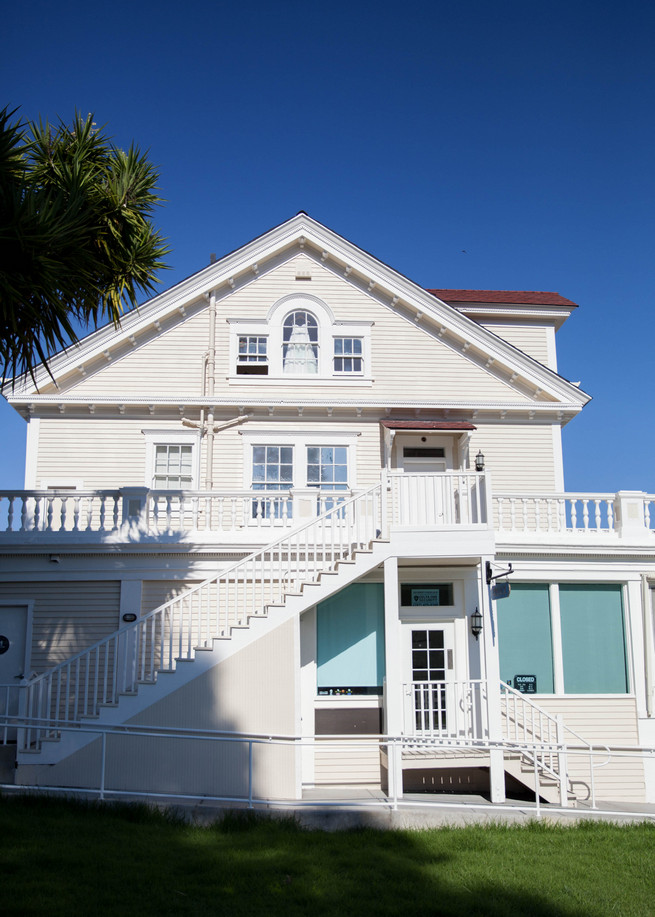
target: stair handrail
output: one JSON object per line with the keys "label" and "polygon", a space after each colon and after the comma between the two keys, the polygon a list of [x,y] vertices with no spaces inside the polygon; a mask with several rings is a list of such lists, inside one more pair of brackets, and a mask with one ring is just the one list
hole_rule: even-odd
{"label": "stair handrail", "polygon": [[[502,695],[513,697],[515,709],[518,700],[522,705],[539,713],[540,718],[545,719],[554,730],[555,741],[533,741],[529,744],[534,746],[537,765],[546,773],[572,788],[572,781],[568,773],[566,757],[567,745],[562,734],[567,733],[575,738],[588,755],[590,780],[589,791],[593,806],[595,807],[595,768],[605,766],[611,756],[610,747],[602,743],[592,743],[566,724],[561,717],[554,716],[533,701],[528,696],[501,680],[500,685]],[[598,766],[594,761],[594,748],[601,748],[607,755],[607,760]],[[558,769],[553,768],[553,757],[557,757]],[[537,745],[543,745],[542,749],[537,753]],[[506,720],[509,719],[508,713],[503,709]],[[556,754],[547,749],[557,749]],[[527,746],[528,742],[524,740],[523,745]],[[547,757],[552,761],[547,764]],[[533,758],[528,753],[527,758]]]}
{"label": "stair handrail", "polygon": [[[113,632],[36,677],[28,686],[27,717],[35,717],[34,708],[51,712],[53,703],[58,714],[63,702],[65,715],[60,721],[70,723],[70,681],[75,680],[72,719],[94,713],[100,703],[115,702],[115,695],[135,692],[137,683],[145,673],[153,675],[163,667],[162,658],[157,662],[152,647],[148,650],[151,658],[141,665],[138,656],[143,654],[145,641],[159,639],[154,627],[147,633],[148,624],[164,616],[176,606],[184,608],[184,604],[215,584],[219,588],[222,582],[235,584],[233,600],[238,600],[239,586],[245,592],[248,571],[265,573],[265,556],[277,557],[277,570],[271,571],[270,586],[274,584],[273,573],[279,576],[277,592],[265,593],[263,576],[251,582],[260,583],[259,607],[260,613],[269,605],[276,604],[299,583],[300,574],[316,577],[327,568],[317,565],[317,553],[321,552],[324,563],[328,556],[331,565],[382,536],[386,527],[383,481],[347,499],[341,500],[338,492],[334,492],[334,506],[283,535],[217,574],[206,579]],[[172,632],[167,636],[169,662],[184,655],[185,648],[189,658],[197,644],[190,633],[185,642],[181,631],[172,640]],[[304,551],[304,568],[293,571],[291,579],[282,565],[285,546],[288,560],[295,550],[297,563]],[[92,684],[91,661],[94,656],[96,675],[104,663],[104,685]],[[239,620],[229,621],[229,608],[226,608],[225,629],[238,626]],[[310,540],[309,533],[312,528],[321,530],[323,538]],[[366,507],[370,508],[370,526],[362,527]],[[118,673],[119,653],[124,655],[125,672]],[[246,619],[258,613],[254,607],[244,612]],[[220,632],[220,610],[217,603],[216,623]],[[80,679],[84,679],[84,697],[80,699]],[[41,716],[55,724],[60,717]],[[220,637],[220,633],[205,636],[205,641]],[[336,537],[344,527],[348,538]],[[326,522],[333,522],[328,539]],[[110,656],[113,664],[111,676],[108,671]],[[309,564],[309,554],[314,549],[313,563]],[[28,736],[25,744],[34,742],[34,736]],[[180,649],[179,655],[175,654],[174,642]],[[134,671],[126,671],[129,663]],[[91,704],[88,694],[92,687]],[[362,505],[365,511],[356,512]],[[184,611],[180,620],[183,627]]]}

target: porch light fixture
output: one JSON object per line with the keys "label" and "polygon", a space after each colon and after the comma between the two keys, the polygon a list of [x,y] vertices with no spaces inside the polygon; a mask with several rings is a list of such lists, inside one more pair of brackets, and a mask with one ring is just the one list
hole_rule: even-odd
{"label": "porch light fixture", "polygon": [[471,632],[477,641],[479,636],[483,629],[483,617],[476,606],[475,612],[471,616]]}
{"label": "porch light fixture", "polygon": [[483,453],[479,450],[475,458],[475,468],[476,472],[480,472],[484,471],[485,467],[485,457]]}

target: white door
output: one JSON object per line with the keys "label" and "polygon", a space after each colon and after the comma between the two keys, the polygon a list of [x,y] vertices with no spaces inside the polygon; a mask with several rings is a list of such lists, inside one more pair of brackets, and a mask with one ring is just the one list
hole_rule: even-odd
{"label": "white door", "polygon": [[429,526],[445,524],[450,521],[449,507],[450,479],[443,476],[436,477],[439,472],[442,476],[450,467],[449,452],[443,447],[406,446],[400,445],[400,468],[404,473],[399,480],[399,508],[401,524]]}
{"label": "white door", "polygon": [[452,706],[455,681],[454,623],[449,622],[441,624],[409,624],[404,627],[406,671],[405,692],[405,732],[409,734],[446,736],[452,732]]}
{"label": "white door", "polygon": [[[0,715],[16,716],[18,712],[18,690],[26,676],[27,627],[28,611],[27,606],[13,605],[0,605]],[[7,729],[4,724],[0,724],[0,739],[14,740],[16,733],[16,729]]]}

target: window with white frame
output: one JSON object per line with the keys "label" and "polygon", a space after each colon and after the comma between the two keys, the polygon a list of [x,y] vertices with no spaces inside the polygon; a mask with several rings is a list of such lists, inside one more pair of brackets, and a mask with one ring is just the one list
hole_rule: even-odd
{"label": "window with white frame", "polygon": [[498,636],[501,678],[520,691],[526,683],[530,685],[530,693],[547,694],[623,694],[629,692],[629,677],[622,590],[621,584],[589,583],[562,583],[558,584],[526,583],[513,583],[510,596],[497,602]]}
{"label": "window with white frame", "polygon": [[363,370],[363,352],[362,341],[360,338],[348,337],[334,337],[334,372],[346,374],[361,374]]}
{"label": "window with white frame", "polygon": [[317,374],[319,363],[318,323],[314,315],[306,311],[297,310],[290,313],[283,322],[283,343],[282,347],[283,365],[283,373],[288,374]]}
{"label": "window with white frame", "polygon": [[[245,487],[263,493],[261,498],[253,497],[253,517],[263,519],[291,518],[292,508],[288,493],[293,488],[299,489],[310,488],[317,490],[317,509],[323,512],[344,499],[356,480],[354,443],[359,433],[336,433],[326,442],[325,434],[308,431],[304,434],[265,432],[250,433],[244,431],[245,460],[244,465],[247,470],[244,482]],[[335,492],[342,492],[344,497],[336,497]],[[275,491],[282,492],[278,498],[273,495]]]}
{"label": "window with white frame", "polygon": [[155,490],[190,490],[198,488],[199,468],[199,432],[194,430],[147,430],[142,430],[146,443],[145,486]]}
{"label": "window with white frame", "polygon": [[328,305],[313,295],[291,294],[280,299],[269,310],[266,317],[242,319],[227,318],[230,329],[230,379],[232,383],[255,384],[261,381],[253,377],[264,375],[282,384],[295,384],[299,375],[309,384],[322,384],[327,380],[346,380],[355,385],[371,385],[371,321],[337,320]]}
{"label": "window with white frame", "polygon": [[[252,453],[252,489],[256,491],[289,491],[293,485],[293,446],[269,445],[254,445]],[[291,518],[292,512],[291,500],[267,495],[253,500],[252,512],[254,518],[279,519],[284,517]]]}
{"label": "window with white frame", "polygon": [[236,368],[237,374],[246,375],[268,375],[268,356],[267,352],[268,342],[267,336],[261,335],[240,335],[238,341],[237,367]]}
{"label": "window with white frame", "polygon": [[178,489],[183,490],[192,488],[193,478],[193,449],[192,445],[176,444],[159,444],[155,446],[154,471],[152,482],[153,489]]}

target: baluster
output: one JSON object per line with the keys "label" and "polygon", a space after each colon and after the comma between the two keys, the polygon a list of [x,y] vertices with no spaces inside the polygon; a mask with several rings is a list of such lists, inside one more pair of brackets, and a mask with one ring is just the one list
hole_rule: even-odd
{"label": "baluster", "polygon": [[7,531],[13,531],[14,507],[14,502],[15,498],[12,494],[8,499],[7,522]]}
{"label": "baluster", "polygon": [[598,498],[594,500],[595,510],[595,527],[596,531],[601,532],[601,502]]}
{"label": "baluster", "polygon": [[75,497],[73,501],[73,531],[78,533],[79,529],[80,507],[80,497]]}
{"label": "baluster", "polygon": [[588,507],[589,499],[582,499],[583,509],[583,527],[586,532],[589,527],[589,512]]}
{"label": "baluster", "polygon": [[[114,494],[112,500],[113,498],[113,510],[112,527],[115,532],[119,528],[119,499],[117,494]],[[146,520],[147,518],[147,512],[146,514]]]}
{"label": "baluster", "polygon": [[21,497],[21,524],[20,531],[26,531],[27,513],[27,497]]}
{"label": "baluster", "polygon": [[33,527],[34,531],[40,531],[41,507],[41,498],[36,496],[35,501],[34,514]]}
{"label": "baluster", "polygon": [[63,495],[59,495],[60,507],[60,522],[59,531],[62,532],[67,530],[68,512],[68,498]]}
{"label": "baluster", "polygon": [[529,531],[528,524],[528,498],[521,498],[522,524],[522,531],[525,532]]}
{"label": "baluster", "polygon": [[607,511],[608,527],[609,531],[614,531],[614,505],[612,500],[607,500]]}
{"label": "baluster", "polygon": [[515,498],[511,497],[510,500],[510,519],[511,531],[514,532],[516,531],[516,502]]}
{"label": "baluster", "polygon": [[574,532],[577,528],[577,499],[573,497],[570,501],[571,513],[571,527]]}
{"label": "baluster", "polygon": [[100,497],[99,520],[99,531],[105,531],[106,509],[106,502],[105,495],[101,493]]}
{"label": "baluster", "polygon": [[541,527],[540,514],[540,507],[541,501],[538,497],[534,499],[535,517],[535,530],[537,533],[540,532]]}

